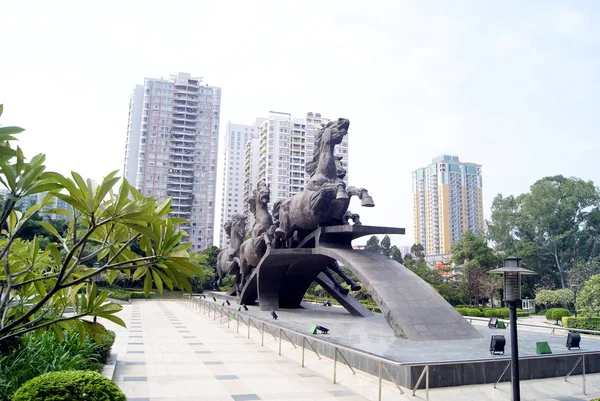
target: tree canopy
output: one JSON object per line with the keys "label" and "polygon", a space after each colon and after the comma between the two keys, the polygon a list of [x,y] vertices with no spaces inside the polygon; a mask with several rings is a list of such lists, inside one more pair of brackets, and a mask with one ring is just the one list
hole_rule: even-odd
{"label": "tree canopy", "polygon": [[575,270],[595,260],[599,252],[598,242],[600,238],[600,212],[598,208],[600,201],[600,192],[591,181],[586,181],[576,178],[566,178],[560,175],[543,178],[532,185],[529,192],[521,195],[504,197],[500,194],[493,200],[491,220],[488,224],[488,235],[497,248],[506,255],[511,254],[521,257],[528,266],[539,274],[544,286],[566,288],[569,274]]}

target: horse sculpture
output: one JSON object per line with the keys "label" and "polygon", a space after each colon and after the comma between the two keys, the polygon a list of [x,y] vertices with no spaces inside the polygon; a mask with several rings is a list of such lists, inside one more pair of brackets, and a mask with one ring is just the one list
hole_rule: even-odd
{"label": "horse sculpture", "polygon": [[238,254],[245,235],[246,217],[243,215],[237,214],[232,217],[232,220],[225,223],[224,228],[227,235],[230,239],[229,247],[221,251],[217,256],[217,269],[218,277],[217,285],[219,286],[226,275],[236,275],[236,283],[234,287],[234,292],[238,293],[241,289],[240,284],[241,273],[240,272]]}
{"label": "horse sculpture", "polygon": [[267,248],[271,246],[272,238],[274,234],[273,226],[273,219],[268,210],[268,204],[270,200],[270,190],[268,185],[263,181],[257,182],[257,189],[253,191],[253,197],[247,200],[250,206],[250,210],[254,215],[255,219],[250,238],[243,242],[240,248],[239,257],[239,263],[241,275],[241,281],[242,289],[245,284],[247,278],[255,267],[257,267],[260,261],[266,252]]}
{"label": "horse sculpture", "polygon": [[348,132],[349,120],[341,118],[326,124],[316,135],[314,159],[306,164],[306,172],[310,175],[305,190],[276,204],[273,210],[279,221],[279,230],[282,234],[284,241],[288,241],[295,235],[297,239],[301,239],[309,233],[320,226],[347,224],[349,216],[356,223],[358,219],[346,214],[351,196],[355,195],[360,197],[363,206],[370,207],[374,206],[373,200],[366,189],[352,187],[346,188],[343,178],[346,172],[341,165],[340,159],[334,156],[334,149]]}

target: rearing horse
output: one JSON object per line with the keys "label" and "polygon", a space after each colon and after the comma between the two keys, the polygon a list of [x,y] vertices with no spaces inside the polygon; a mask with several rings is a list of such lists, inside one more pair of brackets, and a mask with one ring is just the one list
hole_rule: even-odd
{"label": "rearing horse", "polygon": [[283,239],[287,241],[296,233],[299,239],[320,226],[347,224],[345,215],[349,205],[350,195],[358,195],[363,201],[363,206],[373,206],[373,202],[366,190],[358,190],[353,187],[347,188],[339,173],[339,162],[336,167],[336,158],[334,154],[335,146],[340,143],[348,132],[349,120],[341,118],[325,125],[315,136],[315,150],[313,160],[307,163],[306,171],[310,176],[304,191],[285,199],[276,205],[276,213],[279,218],[279,229],[283,234]]}
{"label": "rearing horse", "polygon": [[239,255],[239,262],[241,277],[241,284],[242,288],[253,269],[257,266],[264,255],[272,239],[270,235],[273,224],[273,220],[271,215],[268,210],[268,204],[270,200],[270,190],[268,185],[263,181],[257,182],[257,189],[253,191],[253,197],[247,200],[251,211],[254,215],[255,219],[250,238],[243,242],[240,248]]}
{"label": "rearing horse", "polygon": [[228,248],[221,251],[217,256],[217,269],[218,277],[217,286],[221,283],[223,278],[227,275],[236,275],[236,282],[235,289],[236,291],[240,290],[239,286],[240,278],[239,260],[237,259],[242,242],[245,235],[246,217],[243,215],[237,214],[232,217],[232,220],[224,224],[224,229],[226,233],[231,240]]}

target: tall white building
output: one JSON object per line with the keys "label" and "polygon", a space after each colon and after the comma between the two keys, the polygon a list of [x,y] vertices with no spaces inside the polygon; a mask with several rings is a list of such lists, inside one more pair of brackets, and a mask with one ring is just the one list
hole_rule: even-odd
{"label": "tall white building", "polygon": [[212,244],[214,233],[216,182],[221,89],[203,84],[202,78],[192,77],[186,73],[180,73],[168,79],[145,78],[143,85],[136,86],[130,99],[130,104],[124,172],[127,180],[146,196],[153,196],[160,201],[168,197],[172,198],[172,216],[187,219],[189,223],[181,226],[189,233],[194,250],[201,250]]}
{"label": "tall white building", "polygon": [[229,220],[235,214],[242,213],[244,208],[244,160],[245,156],[244,152],[245,146],[255,135],[255,125],[249,125],[235,124],[228,122],[225,138],[225,147],[223,167],[223,181],[221,211],[221,222],[220,247],[224,248],[228,246],[230,241],[223,229],[223,224]]}
{"label": "tall white building", "polygon": [[[257,137],[246,145],[245,153],[244,180],[244,197],[250,196],[258,181],[263,180],[270,185],[271,193],[271,200],[270,209],[277,200],[291,196],[303,190],[306,182],[305,164],[313,157],[316,132],[321,128],[321,124],[325,124],[330,121],[319,113],[308,112],[303,118],[293,118],[291,114],[272,111],[267,119],[257,121]],[[336,146],[336,155],[343,156],[342,165],[348,170],[348,136],[346,136],[340,145]],[[348,182],[348,174],[344,180]],[[248,213],[247,207],[243,210]]]}

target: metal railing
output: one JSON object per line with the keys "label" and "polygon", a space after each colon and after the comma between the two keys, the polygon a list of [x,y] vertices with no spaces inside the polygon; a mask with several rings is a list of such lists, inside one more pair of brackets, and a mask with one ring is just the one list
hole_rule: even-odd
{"label": "metal railing", "polygon": [[[252,325],[261,335],[261,346],[264,346],[264,335],[267,331],[278,343],[278,354],[282,356],[282,343],[284,336],[295,349],[297,345],[291,340],[290,335],[300,337],[302,349],[301,365],[305,368],[305,350],[307,344],[320,360],[323,359],[314,346],[318,342],[334,349],[333,368],[333,384],[337,383],[338,354],[353,373],[357,373],[347,360],[342,351],[367,358],[378,363],[378,401],[382,401],[382,393],[383,371],[402,395],[406,393],[396,381],[387,366],[424,367],[413,389],[409,389],[410,395],[415,395],[424,378],[425,382],[425,399],[429,401],[430,366],[436,366],[451,365],[460,363],[465,364],[499,362],[507,362],[507,366],[493,386],[495,389],[510,366],[511,360],[510,356],[504,356],[493,358],[439,361],[401,362],[382,357],[363,351],[310,336],[295,330],[281,327],[259,318],[244,314],[232,306],[221,306],[212,301],[184,293],[182,301],[188,306],[204,313],[209,319],[212,313],[215,322],[218,314],[220,324],[226,319],[228,329],[232,321],[236,321],[236,332],[239,333],[240,327],[240,322],[247,326],[247,338],[250,339]],[[580,351],[567,354],[555,354],[518,357],[520,361],[532,359],[561,357],[566,356],[580,356],[571,370],[563,379],[567,381],[579,364],[582,363],[582,371],[583,393],[587,395],[585,371],[585,357],[593,355],[600,355],[600,351]]]}
{"label": "metal railing", "polygon": [[[576,332],[586,334],[600,335],[600,331],[583,329],[570,328],[559,326],[551,326],[539,325],[527,323],[523,323],[518,321],[517,323],[517,327],[532,327],[536,328],[549,329],[554,336],[556,330],[561,331]],[[488,322],[489,318],[474,317],[466,316],[465,315],[465,319],[472,323],[474,321]],[[509,327],[510,321],[506,320],[500,319],[498,320],[505,323],[507,330]]]}

